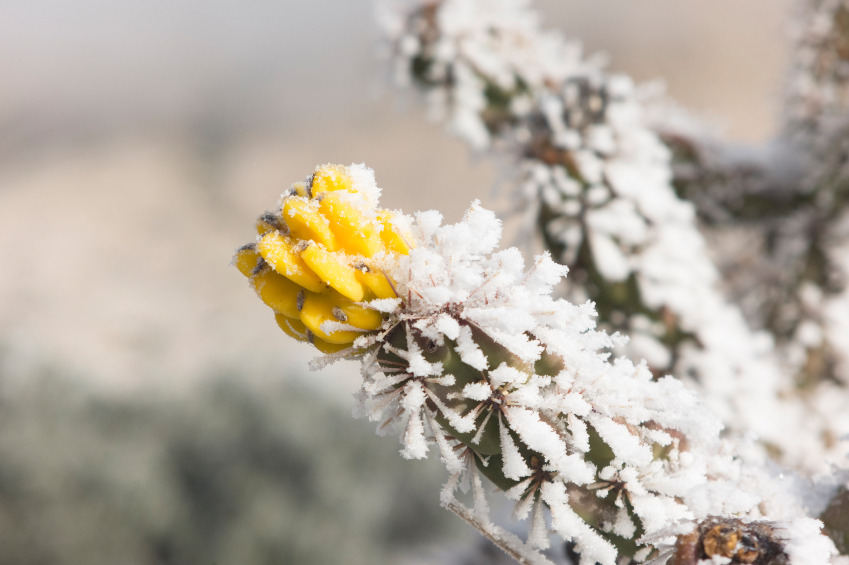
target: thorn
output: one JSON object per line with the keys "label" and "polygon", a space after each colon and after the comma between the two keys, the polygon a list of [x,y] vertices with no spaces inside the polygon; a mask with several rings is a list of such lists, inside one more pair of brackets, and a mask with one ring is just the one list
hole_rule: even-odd
{"label": "thorn", "polygon": [[308,198],[312,198],[312,192],[314,176],[314,172],[306,178],[306,183],[305,181],[306,187],[306,193],[308,197]]}
{"label": "thorn", "polygon": [[252,271],[250,276],[255,276],[259,274],[264,270],[268,263],[261,257],[259,257],[256,265]]}

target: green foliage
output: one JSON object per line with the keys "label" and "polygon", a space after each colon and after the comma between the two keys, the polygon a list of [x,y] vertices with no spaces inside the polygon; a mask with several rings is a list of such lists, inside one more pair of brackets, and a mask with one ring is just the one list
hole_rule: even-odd
{"label": "green foliage", "polygon": [[4,394],[0,403],[0,562],[5,565],[83,563],[88,565],[265,564],[375,564],[396,562],[399,552],[430,541],[455,523],[439,507],[437,492],[445,474],[434,458],[431,465],[398,462],[397,445],[376,436],[368,422],[351,423],[349,414],[306,390],[281,383],[261,387],[243,385],[234,377],[210,381],[180,399],[117,400],[85,394],[67,380],[45,376]]}

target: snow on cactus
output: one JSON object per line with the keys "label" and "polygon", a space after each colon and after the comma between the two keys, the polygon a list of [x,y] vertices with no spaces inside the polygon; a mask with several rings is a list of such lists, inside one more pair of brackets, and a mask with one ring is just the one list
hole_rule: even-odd
{"label": "snow on cactus", "polygon": [[[279,209],[259,217],[257,242],[238,249],[235,261],[288,335],[316,346],[322,353],[314,367],[343,358],[359,359],[363,379],[355,413],[378,423],[378,433],[399,432],[404,459],[426,458],[434,445],[450,475],[440,500],[521,563],[550,563],[540,550],[549,547],[549,528],[574,545],[586,564],[614,565],[619,557],[645,559],[670,543],[669,529],[713,516],[765,517],[759,494],[776,485],[762,470],[747,469],[717,438],[722,425],[678,379],[653,376],[645,363],[636,365],[623,358],[610,361],[610,348],[626,339],[596,330],[594,304],[577,305],[552,297],[552,289],[568,272],[545,252],[526,268],[522,254],[515,248],[497,250],[502,223],[475,201],[458,224],[444,226],[438,211],[419,212],[412,217],[379,209],[373,173],[362,165],[324,166],[282,196]],[[529,533],[524,541],[491,522],[483,479],[490,481],[516,503],[516,518],[530,520]],[[801,510],[792,501],[774,512],[797,516]],[[470,490],[472,507],[461,501]]]}
{"label": "snow on cactus", "polygon": [[632,340],[621,350],[634,359],[645,359],[655,376],[672,374],[699,387],[709,407],[716,412],[731,434],[755,433],[768,452],[779,455],[782,462],[807,471],[823,472],[832,464],[844,464],[844,452],[833,439],[849,432],[849,421],[823,421],[818,407],[798,400],[792,375],[780,364],[770,335],[750,330],[739,307],[724,298],[717,271],[697,226],[694,205],[679,198],[673,189],[670,153],[648,123],[638,94],[629,77],[605,72],[598,60],[583,58],[579,44],[540,26],[538,16],[526,0],[421,0],[384,3],[381,19],[392,48],[396,81],[403,86],[413,82],[424,92],[430,113],[478,150],[490,150],[516,164],[517,189],[530,221],[556,259],[571,267],[567,298],[576,302],[596,301],[601,327],[628,333]]}

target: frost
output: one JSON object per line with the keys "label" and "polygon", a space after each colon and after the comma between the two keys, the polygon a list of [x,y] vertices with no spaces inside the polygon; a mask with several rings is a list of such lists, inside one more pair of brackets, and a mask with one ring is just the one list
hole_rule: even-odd
{"label": "frost", "polygon": [[617,513],[617,517],[615,522],[612,527],[613,532],[626,539],[632,539],[636,531],[636,527],[627,510],[621,507]]}
{"label": "frost", "polygon": [[836,555],[837,551],[832,541],[823,535],[819,535],[823,524],[818,520],[807,518],[797,518],[793,520],[777,523],[778,534],[783,538],[785,551],[788,555],[792,565],[823,565],[829,563],[831,556]]}
{"label": "frost", "polygon": [[[617,296],[628,308],[616,309],[601,322],[632,337],[629,344],[617,346],[614,353],[645,360],[655,375],[671,374],[697,388],[731,435],[738,438],[752,430],[764,445],[780,447],[782,463],[814,472],[826,471],[831,464],[846,465],[845,457],[828,438],[849,433],[849,419],[824,417],[825,400],[830,385],[816,385],[813,402],[787,393],[796,385],[793,376],[815,366],[822,355],[834,362],[833,373],[849,383],[849,291],[817,298],[800,287],[798,311],[803,312],[786,347],[751,329],[737,306],[725,298],[718,273],[698,226],[695,206],[677,195],[673,185],[672,155],[655,130],[657,119],[645,102],[647,89],[635,87],[630,77],[606,72],[597,59],[582,57],[579,43],[542,28],[537,15],[525,0],[444,0],[435,4],[423,0],[397,4],[393,26],[385,28],[396,49],[395,63],[426,92],[430,110],[476,149],[497,153],[504,163],[515,163],[516,193],[524,201],[528,220],[543,235],[545,246],[563,253],[554,259],[575,266],[575,280],[592,280],[601,297]],[[833,55],[835,38],[831,26],[842,4],[838,0],[818,3],[811,9],[823,23],[806,27],[798,67],[803,71],[791,83],[793,123],[803,130],[823,131],[828,120],[816,116],[825,109],[845,106],[849,81]],[[538,345],[515,331],[521,325],[530,331],[527,315],[506,305],[500,310],[467,308],[462,318],[485,328],[488,335],[528,363],[539,354]],[[480,222],[492,225],[492,232],[476,231],[481,249],[467,248],[470,254],[484,253],[500,229],[496,221],[482,213]],[[463,297],[444,288],[418,290],[432,302],[444,304]],[[588,298],[585,284],[566,284],[567,298],[582,303]],[[845,279],[849,265],[828,259],[833,267],[825,270]],[[801,315],[772,308],[770,317],[781,320]],[[421,222],[422,241],[431,233],[435,217]],[[649,332],[638,328],[640,316],[647,316],[656,324]],[[849,394],[840,390],[840,412],[848,412]],[[849,242],[849,237],[832,230],[828,238]],[[811,61],[822,61],[824,71],[812,70]],[[810,217],[831,213],[825,204]],[[808,276],[801,271],[785,278],[803,280]],[[843,146],[837,133],[832,146]],[[825,203],[835,201],[829,194],[820,199]],[[589,251],[578,263],[579,250]],[[474,220],[461,229],[469,233]]]}
{"label": "frost", "polygon": [[490,385],[485,382],[479,382],[477,383],[471,383],[465,386],[462,392],[463,396],[470,399],[481,401],[489,399],[492,393]]}
{"label": "frost", "polygon": [[382,191],[377,186],[375,179],[375,174],[373,170],[362,163],[360,164],[353,164],[348,167],[348,172],[351,178],[353,190],[365,196],[369,200],[376,203],[379,199]]}
{"label": "frost", "polygon": [[471,330],[468,326],[464,325],[459,327],[458,334],[456,338],[458,343],[456,350],[464,363],[478,370],[485,370],[487,367],[487,360],[478,346],[473,339]]}
{"label": "frost", "polygon": [[[551,511],[552,527],[565,539],[574,539],[586,558],[611,563],[616,551],[569,507],[566,485],[596,489],[600,499],[617,510],[609,527],[623,535],[637,535],[636,518],[645,533],[663,530],[684,519],[697,519],[716,514],[750,512],[777,483],[757,469],[743,471],[742,463],[718,440],[721,424],[681,382],[669,377],[655,379],[647,365],[610,357],[606,350],[623,342],[595,329],[593,304],[574,305],[551,295],[565,270],[543,254],[525,270],[522,255],[514,249],[499,251],[482,234],[495,229],[490,217],[475,204],[459,224],[442,226],[438,214],[419,214],[410,227],[417,241],[408,258],[400,256],[381,265],[407,299],[389,314],[379,336],[371,338],[377,353],[363,357],[362,412],[380,423],[382,431],[394,420],[402,423],[403,457],[425,458],[429,441],[436,444],[451,476],[442,496],[443,503],[456,510],[453,492],[469,479],[474,501],[473,519],[482,531],[490,531],[485,488],[476,468],[496,464],[495,471],[516,484],[505,493],[517,502],[516,517],[532,516],[527,547],[545,547],[539,495]],[[594,433],[615,456],[609,466],[598,470],[587,458]],[[560,367],[554,375],[536,373],[539,362]],[[484,447],[498,450],[499,460],[475,451]],[[651,333],[654,321],[643,317],[640,328]],[[635,515],[622,514],[626,499],[631,503]],[[796,504],[789,501],[782,511],[793,513]],[[663,449],[664,459],[658,459],[654,450]],[[455,434],[469,434],[462,442]]]}
{"label": "frost", "polygon": [[[384,14],[397,73],[406,85],[415,80],[424,90],[430,113],[479,151],[506,152],[528,220],[558,257],[545,253],[526,263],[517,249],[497,250],[503,227],[497,217],[474,201],[458,224],[446,225],[437,210],[391,218],[412,249],[407,256],[387,252],[374,259],[399,297],[360,303],[384,314],[382,326],[359,337],[352,348],[327,358],[360,357],[363,383],[356,413],[378,423],[378,434],[399,433],[403,458],[423,458],[434,444],[449,474],[439,500],[522,563],[548,563],[537,549],[548,547],[549,525],[564,540],[573,541],[584,565],[608,565],[633,559],[665,563],[684,535],[721,520],[773,526],[792,565],[824,565],[834,552],[806,504],[815,498],[786,470],[764,461],[779,452],[781,464],[822,472],[846,453],[837,439],[849,432],[846,386],[849,381],[849,293],[843,284],[849,269],[849,217],[827,216],[834,194],[819,192],[816,206],[795,216],[801,233],[824,217],[835,226],[816,234],[829,242],[822,272],[787,271],[795,286],[787,308],[770,311],[771,320],[788,321],[780,333],[753,332],[741,306],[727,299],[714,259],[697,224],[703,202],[682,200],[673,179],[672,154],[654,129],[644,101],[646,94],[626,77],[605,71],[597,58],[583,58],[579,45],[543,28],[526,0],[408,0]],[[824,126],[807,102],[837,105],[846,85],[832,78],[810,76],[799,84],[800,120],[814,129]],[[514,516],[530,520],[526,542],[492,523],[485,474],[516,504]],[[362,164],[348,167],[361,204],[380,195],[372,171]],[[618,555],[605,531],[635,542],[631,555]],[[794,250],[796,263],[805,263],[805,238],[774,243]],[[324,331],[350,330],[346,324],[330,321],[321,326]],[[835,12],[840,2],[828,0],[814,10]],[[809,383],[794,377],[825,366]],[[714,555],[711,562],[726,563],[730,558]]]}
{"label": "frost", "polygon": [[397,309],[401,302],[401,298],[388,298],[384,299],[375,299],[363,304],[363,305],[378,311],[386,313],[392,313]]}
{"label": "frost", "polygon": [[500,438],[504,465],[503,469],[505,477],[516,480],[529,475],[531,471],[519,452],[508,430],[504,425],[502,420],[499,417]]}

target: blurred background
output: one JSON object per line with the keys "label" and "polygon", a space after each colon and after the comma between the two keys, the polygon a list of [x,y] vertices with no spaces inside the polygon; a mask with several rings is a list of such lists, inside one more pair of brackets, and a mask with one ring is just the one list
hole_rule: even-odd
{"label": "blurred background", "polygon": [[[414,95],[399,96],[386,82],[370,0],[149,0],[145,2],[0,0],[0,475],[0,563],[13,564],[447,563],[461,565],[490,562],[467,526],[438,506],[438,489],[444,477],[438,461],[403,462],[393,439],[375,437],[371,423],[350,420],[351,394],[359,384],[355,365],[338,364],[317,375],[305,369],[313,351],[286,338],[229,261],[234,249],[253,238],[253,218],[275,203],[280,192],[323,162],[364,162],[376,170],[384,206],[408,211],[437,208],[455,222],[474,197],[503,210],[495,192],[497,169],[426,121]],[[546,23],[582,40],[588,52],[607,51],[613,69],[630,73],[639,81],[664,78],[671,96],[724,129],[728,137],[751,144],[767,139],[776,127],[794,7],[792,0],[640,0],[545,0],[538,3]]]}

